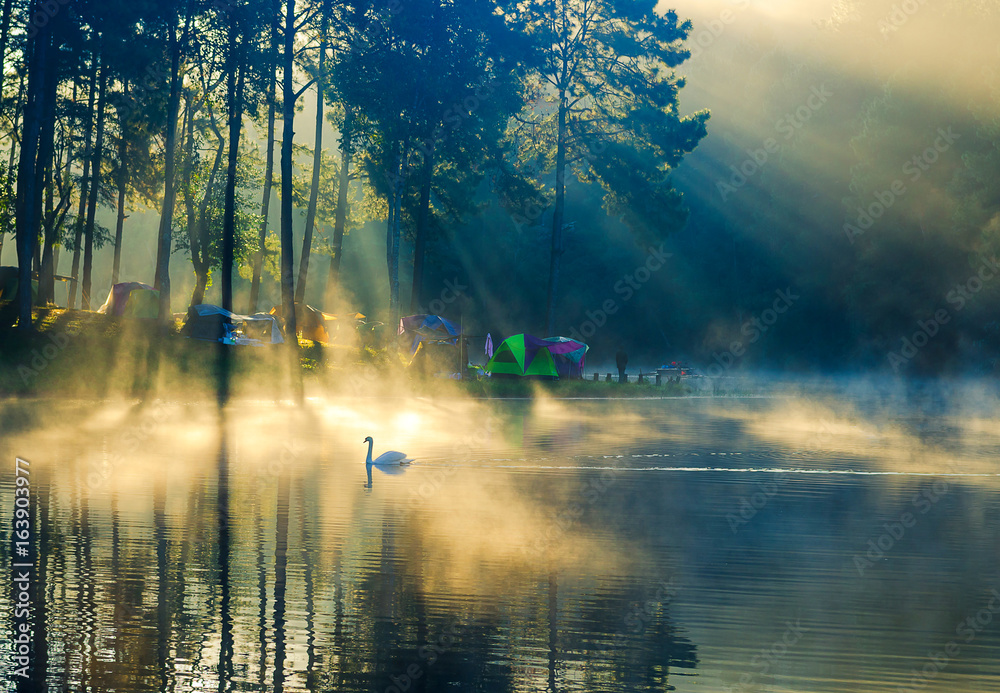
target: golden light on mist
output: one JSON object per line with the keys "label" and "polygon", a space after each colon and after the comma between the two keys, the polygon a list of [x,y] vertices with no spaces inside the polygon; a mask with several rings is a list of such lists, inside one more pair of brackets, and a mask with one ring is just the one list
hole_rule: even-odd
{"label": "golden light on mist", "polygon": [[420,430],[422,422],[421,416],[417,413],[412,411],[397,413],[393,423],[396,430],[405,434],[410,435],[419,430]]}
{"label": "golden light on mist", "polygon": [[865,411],[849,401],[832,398],[825,400],[786,398],[777,400],[763,411],[719,410],[714,413],[741,421],[748,432],[760,440],[797,453],[795,465],[812,469],[825,469],[831,467],[831,459],[842,468],[906,475],[958,475],[959,482],[974,486],[1000,487],[994,456],[981,454],[984,447],[1000,444],[996,419],[960,414],[940,417],[941,430],[953,429],[948,439],[932,435],[900,420],[894,407],[888,406],[876,413]]}

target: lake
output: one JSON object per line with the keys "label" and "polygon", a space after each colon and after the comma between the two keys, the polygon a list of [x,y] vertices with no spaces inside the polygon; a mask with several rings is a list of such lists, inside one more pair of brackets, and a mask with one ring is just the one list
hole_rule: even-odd
{"label": "lake", "polygon": [[[0,597],[0,667],[9,683],[18,679],[17,638],[21,622],[30,621],[35,660],[25,672],[58,691],[667,691],[1000,691],[1000,431],[995,400],[980,393],[894,395],[863,389],[769,397],[624,400],[310,399],[302,409],[276,402],[237,402],[224,410],[184,402],[7,402],[0,405],[2,544],[7,565],[28,561],[29,568],[5,570]],[[395,448],[417,459],[411,466],[366,474],[364,437],[373,435],[375,454]],[[19,489],[30,488],[28,556],[18,557],[14,523]],[[31,603],[30,618],[17,611],[19,600]]]}

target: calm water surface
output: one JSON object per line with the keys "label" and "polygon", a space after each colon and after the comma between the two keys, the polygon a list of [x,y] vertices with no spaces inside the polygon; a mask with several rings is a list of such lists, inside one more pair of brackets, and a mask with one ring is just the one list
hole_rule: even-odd
{"label": "calm water surface", "polygon": [[[36,549],[33,602],[37,655],[49,690],[96,691],[803,691],[1000,691],[1000,424],[991,413],[955,412],[932,402],[889,405],[874,398],[825,400],[803,398],[598,401],[314,400],[303,411],[269,402],[236,404],[220,415],[210,406],[163,402],[149,404],[48,402],[0,404],[4,560],[10,565],[15,455],[29,460]],[[0,595],[0,671],[12,682],[11,644],[16,591],[8,569]],[[375,453],[397,448],[418,459],[410,468],[366,476],[364,436],[375,436]]]}

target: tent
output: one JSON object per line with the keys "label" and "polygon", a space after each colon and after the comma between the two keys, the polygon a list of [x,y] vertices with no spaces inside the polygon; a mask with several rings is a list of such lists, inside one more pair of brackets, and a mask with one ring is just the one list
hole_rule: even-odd
{"label": "tent", "polygon": [[[12,266],[4,266],[0,268],[0,301],[14,301],[17,295],[19,280],[19,271],[18,267]],[[37,280],[33,279],[32,284],[32,303],[34,306],[37,302],[37,296],[38,284]]]}
{"label": "tent", "polygon": [[527,334],[518,334],[508,338],[500,344],[484,369],[493,375],[528,376],[555,379],[559,376],[550,348],[552,343]]}
{"label": "tent", "polygon": [[97,312],[114,316],[130,318],[149,318],[154,319],[158,318],[159,302],[159,293],[150,286],[139,282],[124,282],[113,285],[107,299]]}
{"label": "tent", "polygon": [[181,333],[193,339],[212,341],[221,341],[228,344],[251,345],[277,344],[285,342],[275,316],[265,313],[258,313],[251,315],[238,315],[225,310],[218,306],[208,304],[192,305],[188,310],[187,319]]}
{"label": "tent", "polygon": [[410,353],[414,356],[423,342],[456,345],[460,331],[459,326],[439,316],[422,314],[400,318],[398,335],[406,335],[406,339],[409,343]]}
{"label": "tent", "polygon": [[582,378],[586,352],[590,349],[587,344],[569,338],[558,336],[543,339],[551,345],[546,347],[553,356],[557,371],[560,377],[575,378]]}
{"label": "tent", "polygon": [[[307,340],[329,344],[336,341],[338,331],[344,323],[349,323],[354,329],[360,320],[364,320],[365,315],[357,312],[340,315],[327,313],[311,306],[295,303],[296,317],[296,330],[298,335]],[[282,306],[274,306],[270,312],[284,326]]]}

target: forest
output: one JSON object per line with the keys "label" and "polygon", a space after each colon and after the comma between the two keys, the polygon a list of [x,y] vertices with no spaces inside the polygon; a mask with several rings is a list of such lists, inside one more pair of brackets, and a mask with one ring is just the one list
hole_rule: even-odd
{"label": "forest", "polygon": [[179,0],[3,0],[0,42],[3,57],[0,159],[0,265],[17,266],[23,287],[37,277],[37,297],[22,289],[4,321],[29,329],[33,302],[94,310],[117,281],[145,281],[159,290],[161,319],[204,301],[246,313],[305,302],[333,313],[359,310],[391,326],[403,315],[428,312],[464,322],[469,333],[564,335],[590,342],[592,364],[609,363],[619,345],[648,367],[679,359],[721,372],[746,368],[834,372],[876,370],[903,375],[995,373],[1000,341],[997,243],[1000,239],[1000,15],[997,2],[854,0],[769,3],[748,0],[660,3],[650,0]]}

